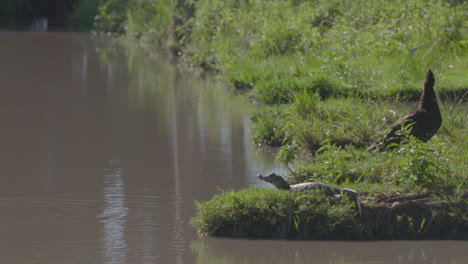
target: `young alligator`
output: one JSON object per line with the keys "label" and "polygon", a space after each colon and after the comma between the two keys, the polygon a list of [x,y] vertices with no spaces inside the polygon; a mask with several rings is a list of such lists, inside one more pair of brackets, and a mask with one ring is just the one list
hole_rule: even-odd
{"label": "young alligator", "polygon": [[334,195],[342,193],[346,193],[352,200],[356,202],[360,214],[361,216],[361,207],[360,196],[359,192],[351,189],[345,188],[341,188],[323,183],[319,182],[311,182],[303,183],[292,185],[288,184],[286,180],[282,177],[274,173],[272,173],[267,176],[258,175],[258,178],[273,185],[279,189],[290,190],[301,190],[315,188],[319,188],[324,190],[327,195]]}

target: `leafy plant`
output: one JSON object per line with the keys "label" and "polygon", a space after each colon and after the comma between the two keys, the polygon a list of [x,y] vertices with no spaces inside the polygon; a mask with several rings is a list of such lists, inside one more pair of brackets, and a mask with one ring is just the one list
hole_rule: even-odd
{"label": "leafy plant", "polygon": [[98,9],[98,13],[95,19],[95,26],[96,31],[103,32],[109,32],[124,33],[125,31],[126,20],[127,18],[126,16],[127,8],[129,8],[129,2],[124,0],[107,0],[100,4]]}
{"label": "leafy plant", "polygon": [[448,152],[444,142],[436,145],[432,144],[425,144],[416,139],[410,138],[407,143],[402,146],[393,156],[396,162],[393,165],[395,169],[392,175],[393,180],[397,185],[401,185],[410,189],[435,189],[442,186],[450,186],[453,182],[449,165]]}

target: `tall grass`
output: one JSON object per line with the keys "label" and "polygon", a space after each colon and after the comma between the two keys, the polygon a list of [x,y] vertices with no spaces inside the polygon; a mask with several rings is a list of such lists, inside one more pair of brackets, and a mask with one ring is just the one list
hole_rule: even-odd
{"label": "tall grass", "polygon": [[[392,104],[366,100],[352,97],[344,98],[330,98],[325,100],[320,96],[318,92],[312,93],[305,90],[303,92],[294,94],[291,105],[280,107],[281,114],[271,116],[276,119],[267,122],[276,125],[270,127],[261,125],[262,120],[271,120],[262,115],[261,120],[253,122],[255,126],[253,130],[254,138],[258,143],[267,143],[262,141],[261,135],[281,135],[281,139],[286,141],[285,143],[294,141],[301,142],[301,148],[310,153],[315,153],[323,144],[333,144],[343,147],[347,145],[351,145],[363,148],[371,143],[379,133],[385,132],[386,127],[397,121],[399,117],[410,111],[409,105],[403,104]],[[267,109],[262,112],[269,112]]]}
{"label": "tall grass", "polygon": [[[466,67],[467,45],[466,47],[468,8],[467,3],[453,4],[442,1],[313,1],[276,1],[272,2],[258,1],[202,1],[197,2],[195,15],[190,22],[192,32],[187,42],[187,57],[195,64],[208,63],[224,72],[233,85],[253,88],[257,100],[270,104],[290,102],[290,90],[301,90],[312,87],[318,74],[331,85],[317,87],[321,95],[330,94],[330,90],[337,94],[343,93],[343,88],[357,95],[384,98],[414,99],[419,91],[420,80],[428,68],[436,69],[439,76],[450,75]],[[444,84],[443,92],[460,89],[467,90],[466,84],[450,80]]]}
{"label": "tall grass", "polygon": [[[206,70],[221,73],[234,87],[252,89],[252,99],[269,104],[291,102],[291,91],[318,90],[321,96],[355,96],[371,98],[407,100],[417,98],[421,77],[430,67],[445,81],[439,92],[453,97],[458,96],[468,90],[463,72],[467,66],[468,4],[463,2],[435,0],[425,1],[414,0],[406,1],[367,1],[289,0],[269,1],[207,0],[193,1],[107,0],[101,2],[95,24],[98,31],[117,31],[143,42],[152,43],[157,42],[173,47],[190,63]],[[317,85],[318,78],[324,85]]]}

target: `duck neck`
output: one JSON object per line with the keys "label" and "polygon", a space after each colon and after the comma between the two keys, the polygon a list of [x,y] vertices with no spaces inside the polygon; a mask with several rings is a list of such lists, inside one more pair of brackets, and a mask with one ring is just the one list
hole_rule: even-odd
{"label": "duck neck", "polygon": [[419,109],[421,109],[429,111],[438,111],[439,109],[436,96],[434,89],[434,85],[435,81],[433,73],[429,70],[426,77],[422,94],[420,98],[419,105]]}
{"label": "duck neck", "polygon": [[439,109],[436,96],[434,91],[431,87],[430,89],[424,89],[421,97],[419,101],[419,109],[421,109],[429,111],[435,111],[439,110]]}

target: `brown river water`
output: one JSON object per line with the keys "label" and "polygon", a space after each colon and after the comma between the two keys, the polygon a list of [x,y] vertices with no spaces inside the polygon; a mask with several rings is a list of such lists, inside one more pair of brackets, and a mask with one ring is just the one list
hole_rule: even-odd
{"label": "brown river water", "polygon": [[0,263],[222,263],[468,263],[468,241],[401,241],[379,242],[283,241],[209,238],[199,238],[188,222],[195,213],[194,201],[210,199],[219,188],[227,190],[244,188],[259,183],[254,175],[277,171],[271,154],[257,149],[250,141],[248,117],[244,107],[215,83],[178,71],[174,65],[157,54],[117,51],[102,43],[98,45],[86,34],[32,33],[0,32]]}

